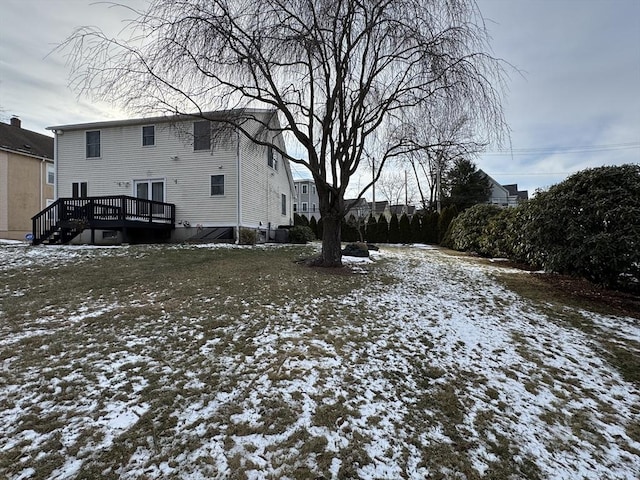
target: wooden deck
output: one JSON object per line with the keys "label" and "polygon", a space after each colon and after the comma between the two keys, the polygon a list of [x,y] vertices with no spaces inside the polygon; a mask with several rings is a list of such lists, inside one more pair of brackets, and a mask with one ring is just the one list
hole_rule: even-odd
{"label": "wooden deck", "polygon": [[127,196],[104,196],[102,197],[70,198],[61,198],[32,218],[32,244],[37,245],[43,243],[67,243],[84,230],[90,229],[92,233],[91,243],[95,243],[95,230],[109,230],[122,231],[126,241],[130,232],[134,231],[138,232],[142,231],[152,236],[153,232],[166,233],[175,228],[175,205]]}

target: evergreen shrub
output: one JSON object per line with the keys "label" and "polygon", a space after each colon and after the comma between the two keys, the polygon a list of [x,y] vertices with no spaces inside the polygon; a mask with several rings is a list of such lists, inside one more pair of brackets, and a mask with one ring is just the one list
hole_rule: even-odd
{"label": "evergreen shrub", "polygon": [[306,226],[299,225],[293,227],[289,229],[289,239],[290,243],[304,244],[315,239],[313,232],[310,227]]}

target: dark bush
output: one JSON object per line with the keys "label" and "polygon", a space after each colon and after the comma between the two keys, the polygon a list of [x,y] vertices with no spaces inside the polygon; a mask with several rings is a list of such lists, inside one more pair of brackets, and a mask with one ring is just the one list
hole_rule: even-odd
{"label": "dark bush", "polygon": [[290,243],[304,244],[315,239],[313,232],[310,227],[306,226],[299,225],[292,227],[289,231],[289,239]]}
{"label": "dark bush", "polygon": [[378,242],[377,227],[377,222],[375,218],[371,215],[369,215],[366,226],[365,237],[367,241],[373,243]]}
{"label": "dark bush", "polygon": [[348,256],[361,257],[369,257],[369,250],[367,244],[358,242],[359,243],[348,243],[342,251],[342,255]]}
{"label": "dark bush", "polygon": [[417,214],[414,214],[411,219],[410,225],[411,233],[411,243],[418,243],[422,242],[421,233],[421,222],[420,220],[421,216]]}
{"label": "dark bush", "polygon": [[315,216],[312,216],[310,221],[309,222],[309,226],[313,232],[317,239],[318,237],[319,239],[317,225],[317,221]]}
{"label": "dark bush", "polygon": [[429,211],[424,214],[421,223],[421,242],[428,244],[435,244],[439,243],[438,225],[440,216],[436,211]]}
{"label": "dark bush", "polygon": [[394,213],[391,217],[389,224],[389,228],[388,239],[389,243],[396,244],[401,243],[400,228],[398,219],[397,214]]}
{"label": "dark bush", "polygon": [[377,243],[388,243],[389,239],[389,227],[387,219],[384,215],[380,215],[377,222]]}
{"label": "dark bush", "polygon": [[450,206],[444,208],[441,212],[438,219],[438,243],[440,243],[444,246],[448,246],[447,232],[452,221],[458,214],[458,209],[454,206]]}
{"label": "dark bush", "polygon": [[410,221],[406,213],[402,213],[404,214],[400,218],[399,222],[400,238],[400,243],[407,244],[411,243],[411,228]]}
{"label": "dark bush", "polygon": [[356,242],[360,240],[358,232],[355,223],[355,219],[352,214],[349,220],[343,218],[341,222],[341,237],[342,241],[347,242]]}

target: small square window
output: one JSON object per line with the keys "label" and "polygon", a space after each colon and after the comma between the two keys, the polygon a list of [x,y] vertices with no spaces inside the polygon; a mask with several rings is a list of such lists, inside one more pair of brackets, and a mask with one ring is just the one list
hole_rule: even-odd
{"label": "small square window", "polygon": [[142,146],[155,146],[155,126],[151,125],[152,126],[142,126]]}
{"label": "small square window", "polygon": [[224,195],[224,175],[211,175],[211,196],[217,196]]}
{"label": "small square window", "polygon": [[86,131],[86,158],[98,158],[102,155],[100,154],[101,132],[99,131]]}

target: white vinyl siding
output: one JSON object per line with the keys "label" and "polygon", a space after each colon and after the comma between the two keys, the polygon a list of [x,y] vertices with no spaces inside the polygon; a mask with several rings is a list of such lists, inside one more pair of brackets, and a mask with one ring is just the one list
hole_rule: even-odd
{"label": "white vinyl siding", "polygon": [[[201,224],[208,227],[237,225],[238,219],[238,160],[235,135],[216,139],[214,148],[206,154],[193,149],[193,120],[177,124],[159,122],[154,125],[155,147],[142,146],[142,127],[146,125],[142,119],[139,124],[105,126],[100,124],[101,138],[101,162],[88,162],[85,158],[85,129],[71,129],[58,136],[58,153],[60,160],[57,173],[58,197],[72,197],[72,182],[85,181],[90,185],[90,196],[117,195],[135,195],[135,181],[143,179],[164,179],[165,201],[176,205],[176,223],[187,222],[192,225]],[[293,194],[289,181],[290,170],[278,153],[273,152],[279,163],[278,171],[268,167],[266,160],[266,147],[252,145],[246,137],[241,136],[242,183],[241,224],[255,229],[271,223],[273,228],[290,222]],[[224,175],[224,195],[211,195],[211,175]],[[287,195],[289,211],[283,216],[281,194]]]}

